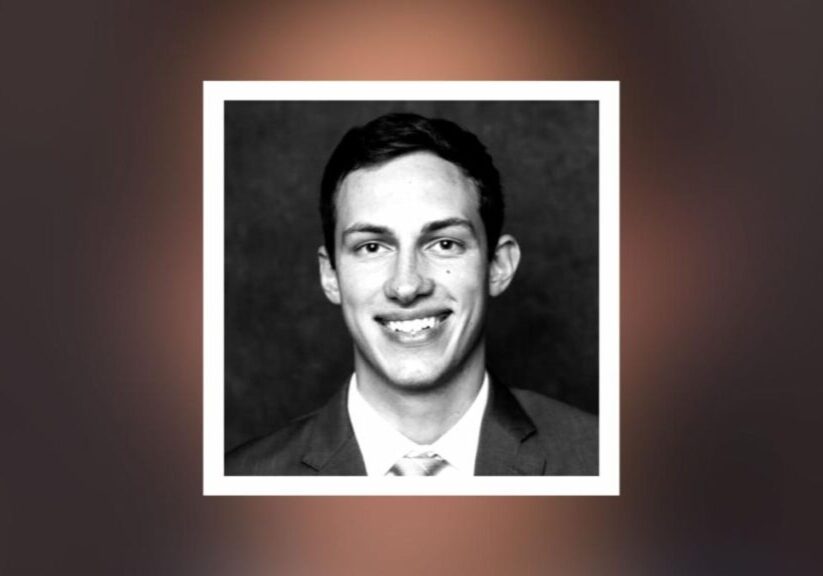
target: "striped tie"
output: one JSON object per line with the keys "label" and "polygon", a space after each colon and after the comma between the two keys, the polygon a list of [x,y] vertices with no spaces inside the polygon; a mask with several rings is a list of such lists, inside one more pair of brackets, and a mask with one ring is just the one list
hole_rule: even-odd
{"label": "striped tie", "polygon": [[440,470],[448,464],[442,457],[434,453],[429,452],[417,455],[409,455],[405,456],[392,466],[387,475],[396,476],[432,476],[437,475]]}

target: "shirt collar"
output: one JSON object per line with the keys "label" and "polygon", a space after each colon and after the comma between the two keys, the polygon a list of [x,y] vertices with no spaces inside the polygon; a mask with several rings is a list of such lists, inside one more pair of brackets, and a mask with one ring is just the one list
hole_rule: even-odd
{"label": "shirt collar", "polygon": [[404,436],[383,418],[368,402],[359,391],[355,374],[351,377],[347,400],[350,419],[368,474],[379,476],[385,475],[398,460],[409,453],[435,452],[448,461],[449,465],[466,475],[473,475],[482,420],[488,400],[489,390],[488,374],[485,374],[482,386],[473,403],[459,421],[431,445],[420,445]]}

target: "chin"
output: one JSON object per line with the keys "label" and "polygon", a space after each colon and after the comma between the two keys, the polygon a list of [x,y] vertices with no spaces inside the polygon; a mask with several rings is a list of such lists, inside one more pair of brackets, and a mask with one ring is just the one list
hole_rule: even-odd
{"label": "chin", "polygon": [[437,386],[442,380],[442,374],[432,370],[430,366],[402,368],[394,365],[390,370],[384,371],[385,378],[388,382],[397,387],[412,390],[425,390]]}

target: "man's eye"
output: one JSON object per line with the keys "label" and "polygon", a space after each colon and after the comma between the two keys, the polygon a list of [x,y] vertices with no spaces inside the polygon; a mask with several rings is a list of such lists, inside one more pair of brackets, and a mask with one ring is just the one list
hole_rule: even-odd
{"label": "man's eye", "polygon": [[449,239],[440,239],[435,242],[432,247],[437,252],[445,254],[456,254],[460,252],[463,247],[461,243],[455,240]]}
{"label": "man's eye", "polygon": [[378,253],[381,249],[381,245],[376,242],[368,242],[361,245],[358,249],[358,251],[369,254],[374,254]]}
{"label": "man's eye", "polygon": [[440,241],[439,242],[439,247],[445,250],[449,250],[453,249],[456,245],[455,241],[449,240],[442,240]]}

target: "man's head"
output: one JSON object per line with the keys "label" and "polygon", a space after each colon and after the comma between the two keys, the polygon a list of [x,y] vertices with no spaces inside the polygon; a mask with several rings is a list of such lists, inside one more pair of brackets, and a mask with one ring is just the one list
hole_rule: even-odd
{"label": "man's head", "polygon": [[[485,353],[483,334],[488,298],[500,294],[509,284],[519,263],[519,249],[512,236],[499,236],[503,209],[498,175],[480,142],[452,123],[446,123],[449,134],[461,133],[456,142],[465,142],[475,153],[482,152],[482,168],[468,159],[465,151],[440,143],[449,159],[426,148],[412,147],[417,140],[440,140],[427,132],[418,136],[421,126],[444,121],[429,121],[413,115],[393,115],[376,120],[367,126],[386,123],[399,132],[403,148],[394,143],[386,126],[357,136],[359,151],[379,142],[382,161],[360,164],[353,159],[364,155],[337,154],[353,132],[349,132],[329,162],[322,194],[331,200],[332,227],[319,254],[322,287],[329,300],[341,307],[355,346],[355,368],[360,379],[409,390],[430,389],[444,383],[460,380],[463,375],[479,376],[484,369]],[[494,192],[487,190],[486,211],[477,174],[487,177]],[[473,172],[449,158],[457,158],[472,168]],[[333,191],[324,187],[335,182]]]}
{"label": "man's head", "polygon": [[[450,121],[443,119],[431,119],[409,113],[393,113],[381,116],[363,126],[353,128],[346,133],[327,162],[321,185],[320,208],[325,247],[331,259],[332,267],[336,266],[336,245],[334,232],[337,214],[335,199],[341,183],[349,173],[362,168],[375,167],[406,154],[427,151],[457,166],[469,180],[473,182],[478,193],[480,216],[484,226],[489,246],[494,247],[500,234],[504,216],[504,203],[499,174],[484,146],[476,136]],[[493,257],[490,249],[488,257]]]}

